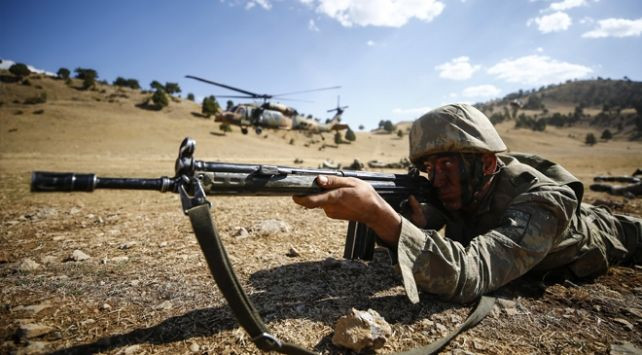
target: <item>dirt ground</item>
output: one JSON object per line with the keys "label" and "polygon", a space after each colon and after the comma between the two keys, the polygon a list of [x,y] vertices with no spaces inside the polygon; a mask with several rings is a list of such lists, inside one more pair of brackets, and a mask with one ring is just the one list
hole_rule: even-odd
{"label": "dirt ground", "polygon": [[[237,129],[223,137],[214,122],[191,114],[200,110],[196,104],[182,99],[159,113],[135,107],[145,97],[142,93],[100,85],[96,91],[80,91],[49,78],[31,79],[29,85],[0,82],[0,353],[168,353],[251,354],[260,352],[237,323],[208,272],[205,261],[176,195],[136,191],[97,191],[93,193],[34,194],[29,192],[30,173],[35,170],[93,172],[102,176],[171,177],[179,143],[185,135],[197,139],[196,158],[211,161],[278,163],[292,166],[295,158],[303,159],[303,166],[316,167],[322,160],[331,159],[346,164],[354,159],[396,162],[407,154],[407,138],[358,132],[356,143],[319,149],[333,138],[308,137],[298,132],[268,131],[261,135],[242,135]],[[461,323],[473,306],[445,303],[425,294],[418,305],[412,305],[405,297],[399,277],[380,252],[370,264],[342,260],[346,222],[327,219],[321,210],[304,210],[286,197],[212,197],[214,217],[240,281],[270,328],[278,337],[324,354],[346,353],[331,344],[334,322],[352,308],[377,310],[392,326],[393,334],[379,353],[391,353],[427,344]],[[452,342],[444,351],[453,354],[608,353],[639,352],[642,347],[642,267],[613,267],[608,274],[589,281],[522,278],[496,292],[501,300],[491,315]],[[511,150],[537,153],[561,163],[588,185],[594,176],[629,174],[642,165],[642,144],[617,137],[589,148],[582,143],[586,132],[600,132],[592,128],[549,129],[539,133],[513,129],[510,121],[497,128]],[[605,205],[619,212],[642,216],[642,200],[588,192],[585,201]],[[284,226],[280,232],[261,234],[261,222],[276,220]],[[47,103],[27,106],[22,100],[47,91]],[[76,249],[90,257],[85,260],[73,261]],[[237,235],[240,227],[249,231],[249,235]]]}

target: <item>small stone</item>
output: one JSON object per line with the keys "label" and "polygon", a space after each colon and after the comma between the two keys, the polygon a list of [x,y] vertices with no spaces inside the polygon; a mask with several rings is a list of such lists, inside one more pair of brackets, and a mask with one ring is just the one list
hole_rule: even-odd
{"label": "small stone", "polygon": [[29,339],[39,337],[47,334],[55,330],[55,329],[49,326],[38,323],[27,323],[25,324],[21,324],[18,331],[19,333],[19,337]]}
{"label": "small stone", "polygon": [[74,250],[70,257],[66,260],[72,261],[76,261],[76,262],[80,261],[84,261],[90,259],[91,257],[82,251],[77,249],[75,250]]}
{"label": "small stone", "polygon": [[45,309],[49,308],[53,305],[48,301],[46,301],[39,304],[32,305],[26,306],[20,306],[16,307],[11,311],[24,311],[28,312],[32,314],[36,314],[40,312]]}
{"label": "small stone", "polygon": [[109,236],[117,236],[121,234],[121,231],[118,229],[112,229],[107,232],[111,235]]}
{"label": "small stone", "polygon": [[189,346],[189,350],[194,353],[198,352],[200,350],[200,346],[196,343],[194,342]]}
{"label": "small stone", "polygon": [[168,243],[164,241],[165,242],[161,242],[159,245],[159,247],[160,247],[162,248],[167,246],[168,244]]}
{"label": "small stone", "polygon": [[237,228],[233,234],[231,236],[237,239],[243,239],[248,237],[249,235],[248,231],[245,228],[241,227],[237,227]]}
{"label": "small stone", "polygon": [[129,260],[128,256],[119,256],[111,258],[111,261],[116,263],[120,263],[127,262]]}
{"label": "small stone", "polygon": [[101,310],[106,311],[108,311],[112,309],[112,308],[108,303],[104,303],[101,307]]}
{"label": "small stone", "polygon": [[81,210],[80,208],[76,207],[72,207],[70,211],[70,214],[74,215],[80,212]]}
{"label": "small stone", "polygon": [[133,248],[137,243],[136,241],[129,241],[119,245],[119,247],[117,248],[124,250]]}
{"label": "small stone", "polygon": [[392,332],[391,326],[374,310],[362,311],[352,308],[350,314],[341,317],[335,324],[335,332],[332,338],[332,343],[337,346],[341,346],[360,353],[363,349],[378,349],[384,346],[387,340],[387,337],[391,336]]}
{"label": "small stone", "polygon": [[46,255],[48,256],[44,256],[41,258],[41,262],[46,265],[54,264],[58,262],[58,258],[55,258],[57,257],[50,255]]}
{"label": "small stone", "polygon": [[618,341],[612,344],[611,343],[611,348],[609,354],[612,355],[625,355],[640,354],[642,353],[642,349],[638,347],[632,343],[625,341]]}
{"label": "small stone", "polygon": [[39,269],[41,265],[29,258],[24,258],[17,266],[17,270],[25,272],[34,271]]}
{"label": "small stone", "polygon": [[19,353],[24,354],[41,354],[46,352],[50,347],[50,343],[41,341],[29,341],[27,347],[21,350]]}
{"label": "small stone", "polygon": [[8,263],[10,261],[9,254],[5,251],[0,251],[0,264]]}
{"label": "small stone", "polygon": [[633,325],[628,321],[624,319],[620,318],[614,318],[613,321],[623,326],[624,326],[625,329],[631,331],[634,329]]}
{"label": "small stone", "polygon": [[128,347],[123,350],[125,351],[123,351],[125,355],[130,355],[138,353],[142,352],[141,351],[141,346],[137,344]]}
{"label": "small stone", "polygon": [[169,301],[165,301],[155,306],[154,309],[161,310],[169,310],[173,308],[173,306],[171,302]]}
{"label": "small stone", "polygon": [[90,318],[80,322],[81,325],[84,326],[90,325],[95,323],[96,321],[93,319]]}
{"label": "small stone", "polygon": [[270,220],[265,220],[259,223],[253,227],[253,232],[260,236],[266,236],[275,235],[281,233],[288,233],[290,229],[289,225],[282,221],[274,219],[268,219]]}
{"label": "small stone", "polygon": [[297,249],[296,249],[293,247],[291,247],[286,255],[286,256],[291,257],[296,257],[300,256],[300,254]]}

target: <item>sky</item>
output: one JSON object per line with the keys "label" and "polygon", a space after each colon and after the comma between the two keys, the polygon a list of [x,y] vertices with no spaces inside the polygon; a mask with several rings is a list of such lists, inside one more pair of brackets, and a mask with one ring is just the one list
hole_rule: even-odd
{"label": "sky", "polygon": [[353,127],[376,128],[381,120],[403,121],[415,119],[431,109],[453,102],[481,102],[501,97],[521,89],[531,89],[572,79],[604,78],[642,80],[642,0],[203,0],[71,1],[3,0],[0,4],[0,58],[23,63],[54,73],[62,66],[72,70],[79,67],[96,69],[100,78],[111,82],[118,76],[137,79],[145,89],[152,80],[180,83],[183,97],[191,92],[199,99],[211,95],[233,95],[237,93],[184,78],[193,75],[261,94],[273,94],[333,86],[341,89],[294,95],[289,98],[309,101],[282,101],[303,113],[322,118],[330,117],[326,110],[334,108],[340,95],[341,105],[349,105],[342,119]]}

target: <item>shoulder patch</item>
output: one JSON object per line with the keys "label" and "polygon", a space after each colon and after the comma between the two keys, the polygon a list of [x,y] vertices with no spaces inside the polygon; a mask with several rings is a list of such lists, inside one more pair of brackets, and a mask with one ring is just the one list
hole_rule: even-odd
{"label": "shoulder patch", "polygon": [[505,212],[502,222],[502,227],[510,229],[508,230],[510,231],[506,233],[512,240],[518,243],[521,241],[529,224],[530,219],[531,215],[529,213],[518,210],[510,209]]}

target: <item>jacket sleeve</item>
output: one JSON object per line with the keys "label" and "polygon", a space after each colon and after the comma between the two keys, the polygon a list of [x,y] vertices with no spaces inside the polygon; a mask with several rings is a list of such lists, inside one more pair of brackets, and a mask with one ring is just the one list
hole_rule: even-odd
{"label": "jacket sleeve", "polygon": [[535,190],[524,193],[516,197],[504,212],[500,225],[476,237],[465,247],[460,243],[440,235],[437,231],[432,229],[421,230],[406,219],[402,219],[402,225],[398,248],[399,265],[407,295],[413,303],[419,302],[417,288],[445,299],[460,302],[469,302],[483,294],[494,290],[521,276],[538,264],[560,240],[570,221],[577,205],[577,200],[571,189],[565,186],[542,186]]}

